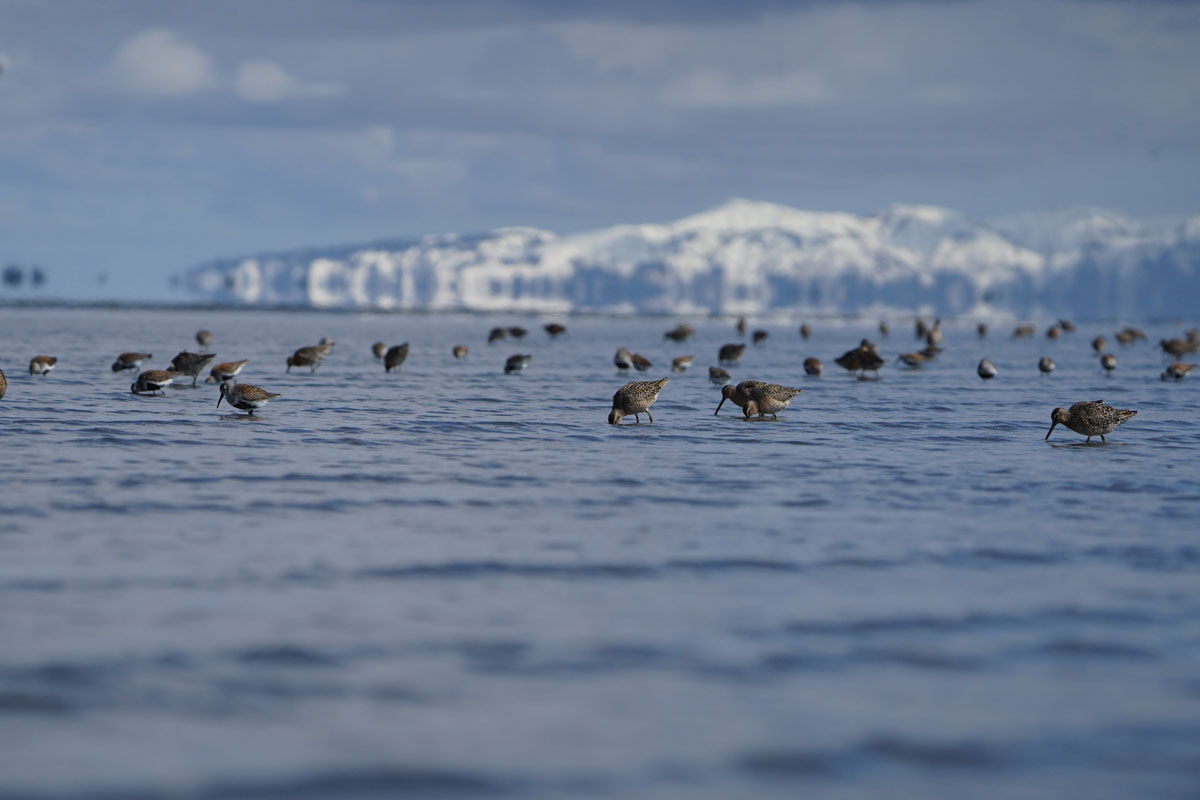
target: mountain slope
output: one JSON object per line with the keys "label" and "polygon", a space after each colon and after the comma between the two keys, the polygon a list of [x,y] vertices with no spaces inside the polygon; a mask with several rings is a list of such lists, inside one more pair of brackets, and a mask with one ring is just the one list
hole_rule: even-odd
{"label": "mountain slope", "polygon": [[882,306],[952,314],[983,308],[1022,314],[1038,308],[1078,316],[1151,316],[1192,314],[1200,288],[1200,217],[1176,224],[1148,223],[1093,209],[1011,217],[989,226],[942,207],[896,205],[872,216],[806,211],[768,203],[734,199],[720,207],[666,224],[623,225],[563,237],[533,228],[505,228],[469,236],[446,234],[409,240],[213,261],[191,269],[184,279],[189,290],[212,301],[390,309],[663,312],[771,313],[795,309],[843,312]]}

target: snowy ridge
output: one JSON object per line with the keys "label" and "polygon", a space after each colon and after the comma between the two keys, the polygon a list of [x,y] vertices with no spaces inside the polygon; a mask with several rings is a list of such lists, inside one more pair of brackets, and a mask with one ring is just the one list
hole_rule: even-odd
{"label": "snowy ridge", "polygon": [[1200,217],[1171,223],[1139,221],[1106,211],[1087,209],[1010,217],[991,224],[976,222],[949,208],[897,205],[871,216],[801,210],[769,203],[735,199],[719,207],[666,224],[623,225],[567,236],[530,228],[504,228],[477,235],[440,234],[411,240],[219,260],[193,267],[184,278],[188,290],[216,302],[358,308],[551,312],[771,313],[792,310],[850,312],[870,307],[923,308],[946,314],[982,309],[1023,314],[1039,309],[1078,316],[1191,315],[1200,292]]}

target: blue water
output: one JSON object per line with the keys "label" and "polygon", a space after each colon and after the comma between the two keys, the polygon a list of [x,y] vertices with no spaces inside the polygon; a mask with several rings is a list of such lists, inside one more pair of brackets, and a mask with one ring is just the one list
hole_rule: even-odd
{"label": "blue water", "polygon": [[[0,418],[0,798],[785,797],[877,798],[1196,797],[1200,774],[1200,376],[1163,384],[1157,340],[1187,325],[1144,325],[1152,341],[1117,349],[1119,370],[1102,375],[1088,340],[1117,326],[1091,323],[1057,341],[1009,339],[1009,323],[981,342],[966,322],[947,325],[944,356],[921,372],[888,365],[877,382],[851,379],[832,359],[869,335],[889,359],[916,347],[908,320],[880,339],[873,320],[812,320],[814,337],[802,342],[793,323],[764,324],[773,333],[732,374],[804,387],[778,422],[743,422],[706,379],[719,344],[738,340],[728,319],[696,320],[697,338],[680,346],[661,337],[676,319],[565,318],[570,334],[551,342],[533,317],[366,315],[296,312],[0,309],[0,356],[10,384]],[[216,386],[169,388],[166,397],[133,396],[108,366],[119,351],[150,350],[159,369],[203,327],[213,329],[218,360],[251,359],[241,379],[282,395],[252,418],[216,404]],[[671,379],[653,410],[655,424],[607,426],[611,395],[625,380],[610,363],[619,344],[649,356],[661,378],[673,354],[696,353],[696,367]],[[1100,446],[1059,427],[1045,444],[1051,409],[1087,399],[1140,410]],[[338,343],[317,372],[285,371],[286,354],[325,335]],[[377,339],[413,347],[401,372],[386,375],[368,348]],[[491,326],[529,327],[524,343],[485,344]],[[29,356],[58,355],[59,367],[43,380],[25,374]],[[519,351],[534,356],[523,375],[502,375],[504,358]],[[1001,369],[987,384],[973,370],[985,354]],[[823,378],[802,377],[805,355],[825,360]],[[1048,378],[1035,369],[1043,353],[1060,365]],[[465,363],[449,356],[455,343],[472,347]]]}

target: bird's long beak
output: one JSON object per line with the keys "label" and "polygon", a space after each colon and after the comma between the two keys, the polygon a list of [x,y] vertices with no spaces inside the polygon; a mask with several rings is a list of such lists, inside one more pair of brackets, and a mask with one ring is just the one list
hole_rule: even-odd
{"label": "bird's long beak", "polygon": [[224,391],[221,391],[217,402],[216,407],[219,407],[224,397]]}
{"label": "bird's long beak", "polygon": [[1058,423],[1054,421],[1051,426],[1044,440],[1044,442],[1048,440],[1051,434]]}
{"label": "bird's long beak", "polygon": [[714,411],[714,415],[717,415],[726,398],[723,395],[722,398],[715,412]]}

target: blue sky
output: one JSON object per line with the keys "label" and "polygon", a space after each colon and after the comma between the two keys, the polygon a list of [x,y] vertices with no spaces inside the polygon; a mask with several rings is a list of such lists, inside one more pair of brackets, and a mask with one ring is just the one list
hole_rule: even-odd
{"label": "blue sky", "polygon": [[211,256],[529,224],[564,233],[622,222],[667,221],[740,196],[809,208],[870,213],[896,202],[950,205],[977,217],[1069,206],[1099,206],[1147,216],[1200,213],[1200,5],[1180,2],[610,2],[410,2],[382,0],[209,0],[205,2],[0,0],[0,263],[44,264],[53,293],[66,296],[169,297],[168,276]]}

